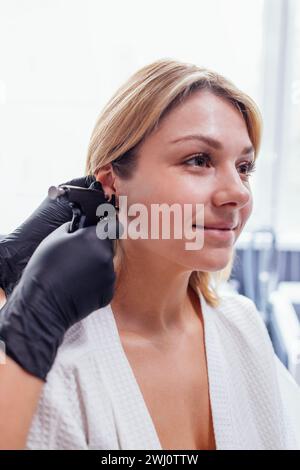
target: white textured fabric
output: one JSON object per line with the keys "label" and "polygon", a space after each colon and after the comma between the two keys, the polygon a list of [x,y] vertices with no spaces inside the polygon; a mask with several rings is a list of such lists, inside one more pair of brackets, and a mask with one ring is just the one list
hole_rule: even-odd
{"label": "white textured fabric", "polygon": [[[32,422],[26,445],[26,449],[147,449],[162,449],[157,433],[142,394],[122,345],[113,313],[110,305],[96,311],[69,329],[58,351],[54,365],[49,374]],[[300,400],[300,388],[285,369],[280,367],[265,325],[253,302],[244,296],[236,294],[223,295],[219,308],[210,308],[202,295],[198,296],[201,304],[204,322],[205,343],[208,367],[209,388],[217,450],[230,449],[299,449],[294,422],[285,401],[285,388],[280,385],[283,379],[286,387],[291,388],[294,395]]]}

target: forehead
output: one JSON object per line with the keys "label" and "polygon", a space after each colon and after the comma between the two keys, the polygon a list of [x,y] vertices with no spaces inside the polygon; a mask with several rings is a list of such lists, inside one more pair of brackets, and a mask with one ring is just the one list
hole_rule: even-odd
{"label": "forehead", "polygon": [[168,143],[173,140],[184,135],[201,133],[215,138],[221,141],[228,140],[228,136],[232,137],[238,145],[251,145],[245,121],[239,111],[226,99],[215,95],[207,90],[197,90],[182,103],[168,113],[162,120],[158,129],[152,136],[152,143],[158,142]]}

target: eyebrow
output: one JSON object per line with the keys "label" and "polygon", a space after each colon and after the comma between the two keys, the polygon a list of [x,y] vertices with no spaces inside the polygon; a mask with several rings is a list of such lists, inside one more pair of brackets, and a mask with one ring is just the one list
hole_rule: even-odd
{"label": "eyebrow", "polygon": [[[213,148],[217,150],[221,150],[224,148],[223,147],[222,143],[218,141],[211,137],[203,135],[197,134],[193,134],[184,136],[170,142],[171,143],[175,143],[188,140],[197,140],[205,143]],[[251,145],[246,147],[242,150],[241,155],[244,155],[249,154],[255,151],[253,145]]]}

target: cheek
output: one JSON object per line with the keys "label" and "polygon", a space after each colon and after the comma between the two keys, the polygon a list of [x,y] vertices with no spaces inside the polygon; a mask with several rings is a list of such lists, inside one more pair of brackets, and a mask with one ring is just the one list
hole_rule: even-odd
{"label": "cheek", "polygon": [[249,201],[241,210],[242,214],[242,217],[246,219],[247,220],[250,216],[252,212],[253,206],[253,198],[251,193]]}
{"label": "cheek", "polygon": [[239,231],[239,233],[241,232],[246,223],[250,216],[252,212],[253,206],[253,201],[252,194],[249,201],[240,211],[240,217],[241,227]]}
{"label": "cheek", "polygon": [[[170,221],[169,227],[171,236],[170,239],[162,239],[162,217],[160,214],[159,223],[156,216],[151,221],[151,204],[154,213],[156,213],[156,209],[154,205],[164,204],[171,207],[174,203],[181,208],[182,219],[177,219],[176,226],[183,234],[185,217],[191,230],[192,220],[196,221],[196,209],[198,209],[197,222],[201,222],[200,218],[204,212],[204,205],[208,203],[209,193],[209,184],[205,183],[199,189],[199,181],[195,181],[195,177],[186,174],[182,175],[171,171],[165,171],[162,167],[161,171],[152,172],[148,174],[144,171],[137,173],[134,178],[120,188],[120,194],[127,195],[127,212],[132,207],[132,213],[126,217],[128,225],[128,234],[131,235],[131,229],[135,230],[135,223],[138,218],[146,220],[140,216],[139,207],[133,207],[131,205],[142,204],[141,211],[145,211],[148,223],[146,229],[141,227],[136,230],[145,235],[148,239],[140,240],[139,245],[152,251],[163,254],[167,257],[193,257],[192,253],[188,252],[184,249],[185,243],[192,240],[187,239],[179,240],[174,238],[174,219],[172,211],[170,218],[166,215],[166,219]],[[159,240],[151,239],[151,226],[159,233]],[[190,205],[189,210],[184,207],[184,204]],[[203,203],[203,207],[195,206]]]}
{"label": "cheek", "polygon": [[161,171],[157,171],[154,173],[140,175],[134,180],[132,180],[126,191],[128,207],[133,204],[139,203],[145,205],[149,213],[151,212],[151,204],[166,204],[170,206],[173,204],[178,204],[182,206],[185,204],[191,204],[194,210],[196,203],[202,202],[203,199],[202,194],[199,194],[199,186],[195,185],[190,178],[186,178],[167,172]]}

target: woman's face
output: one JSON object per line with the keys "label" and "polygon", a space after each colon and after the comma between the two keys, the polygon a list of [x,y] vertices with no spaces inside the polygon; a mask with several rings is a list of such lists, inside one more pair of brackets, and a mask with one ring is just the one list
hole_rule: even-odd
{"label": "woman's face", "polygon": [[[171,112],[162,120],[159,128],[146,139],[140,148],[137,168],[131,180],[125,181],[115,176],[116,196],[127,196],[128,209],[133,203],[142,203],[151,214],[151,204],[181,204],[191,204],[193,208],[192,224],[196,223],[196,204],[203,204],[204,216],[204,226],[221,226],[229,223],[237,228],[226,232],[204,229],[204,240],[202,248],[188,251],[185,247],[187,242],[192,242],[189,238],[176,239],[172,234],[173,225],[171,220],[171,239],[163,239],[160,232],[159,239],[151,239],[151,221],[149,215],[149,239],[122,240],[123,247],[142,259],[146,253],[167,260],[173,265],[185,270],[216,271],[224,268],[229,262],[234,244],[243,228],[252,211],[252,196],[250,187],[249,166],[254,157],[253,149],[244,120],[237,110],[227,101],[205,90],[201,90],[196,92]],[[180,139],[191,135],[198,135],[198,138]],[[128,224],[137,216],[127,216]]]}

